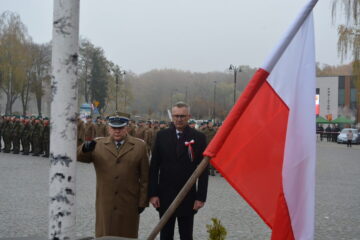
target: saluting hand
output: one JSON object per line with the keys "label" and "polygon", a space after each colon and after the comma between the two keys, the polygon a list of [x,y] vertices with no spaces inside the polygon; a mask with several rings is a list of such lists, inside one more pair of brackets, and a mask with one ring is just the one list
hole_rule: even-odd
{"label": "saluting hand", "polygon": [[84,145],[83,146],[82,150],[84,153],[93,151],[95,149],[96,141],[92,140],[93,141],[85,141]]}

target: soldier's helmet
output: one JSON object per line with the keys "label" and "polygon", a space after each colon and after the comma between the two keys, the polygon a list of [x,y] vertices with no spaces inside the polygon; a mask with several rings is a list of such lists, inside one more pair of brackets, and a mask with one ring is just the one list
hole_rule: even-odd
{"label": "soldier's helmet", "polygon": [[116,112],[116,113],[110,116],[109,117],[108,121],[108,125],[114,128],[120,128],[128,125],[130,116],[129,114],[118,112]]}

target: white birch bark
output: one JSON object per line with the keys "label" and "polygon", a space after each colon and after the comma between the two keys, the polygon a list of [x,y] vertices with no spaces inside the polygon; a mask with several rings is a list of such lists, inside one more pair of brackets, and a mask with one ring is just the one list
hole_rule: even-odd
{"label": "white birch bark", "polygon": [[52,86],[51,121],[50,151],[49,202],[49,230],[48,239],[58,240],[75,239],[75,185],[76,163],[76,137],[77,97],[77,83],[76,85],[79,41],[79,0],[54,0],[52,54]]}

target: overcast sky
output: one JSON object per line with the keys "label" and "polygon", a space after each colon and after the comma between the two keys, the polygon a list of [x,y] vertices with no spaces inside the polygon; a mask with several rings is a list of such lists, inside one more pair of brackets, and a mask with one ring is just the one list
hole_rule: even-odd
{"label": "overcast sky", "polygon": [[[80,34],[96,45],[103,48],[108,59],[128,70],[139,74],[153,69],[172,68],[199,72],[224,71],[231,64],[259,67],[263,62],[301,8],[309,0],[81,0],[80,15]],[[0,0],[0,11],[10,10],[19,14],[34,42],[43,43],[51,40],[52,32],[53,0]],[[331,18],[331,6],[332,0],[319,0],[314,12],[317,62],[334,65],[341,63],[337,53],[337,37],[336,26],[332,25]]]}

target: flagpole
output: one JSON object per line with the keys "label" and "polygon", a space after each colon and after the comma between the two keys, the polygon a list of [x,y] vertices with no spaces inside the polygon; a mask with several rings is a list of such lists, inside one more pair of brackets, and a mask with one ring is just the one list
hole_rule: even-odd
{"label": "flagpole", "polygon": [[52,91],[51,113],[50,160],[49,187],[49,216],[48,239],[53,240],[75,239],[75,212],[76,208],[75,199],[76,151],[76,133],[77,99],[77,69],[79,37],[79,0],[54,0],[53,21],[52,58],[52,83],[51,87]]}
{"label": "flagpole", "polygon": [[288,29],[284,34],[282,39],[278,43],[266,60],[261,68],[267,71],[267,72],[271,72],[274,67],[296,34],[302,25],[303,23],[312,11],[318,1],[319,0],[310,0],[302,9]]}
{"label": "flagpole", "polygon": [[157,235],[161,230],[173,214],[184,198],[190,190],[195,183],[196,181],[206,168],[208,166],[210,159],[209,157],[204,157],[192,175],[188,180],[169,207],[161,218],[159,222],[152,231],[147,239],[148,240],[154,240]]}

